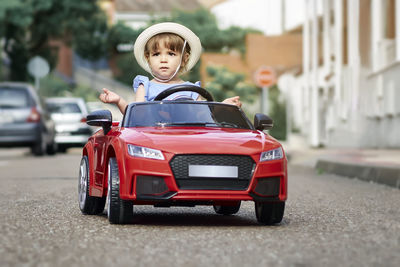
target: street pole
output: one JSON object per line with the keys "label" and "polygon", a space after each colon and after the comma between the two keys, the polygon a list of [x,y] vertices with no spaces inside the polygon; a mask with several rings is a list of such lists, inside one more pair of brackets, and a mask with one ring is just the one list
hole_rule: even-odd
{"label": "street pole", "polygon": [[40,78],[37,76],[35,76],[35,88],[38,93],[40,86]]}
{"label": "street pole", "polygon": [[29,74],[33,76],[35,80],[35,87],[36,91],[39,91],[40,85],[40,78],[44,77],[49,73],[50,69],[49,65],[45,59],[39,56],[35,56],[29,60],[27,66]]}

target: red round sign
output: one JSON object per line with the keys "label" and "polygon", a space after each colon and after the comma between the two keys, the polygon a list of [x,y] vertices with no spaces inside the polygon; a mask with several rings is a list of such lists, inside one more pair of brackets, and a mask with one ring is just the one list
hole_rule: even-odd
{"label": "red round sign", "polygon": [[266,66],[260,66],[262,67],[258,68],[254,75],[254,80],[257,86],[262,87],[268,87],[275,84],[276,82],[276,75],[274,70],[273,69],[273,68]]}

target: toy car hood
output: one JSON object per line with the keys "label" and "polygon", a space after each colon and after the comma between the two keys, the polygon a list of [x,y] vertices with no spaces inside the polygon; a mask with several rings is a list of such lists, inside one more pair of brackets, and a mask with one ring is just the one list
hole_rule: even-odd
{"label": "toy car hood", "polygon": [[253,131],[249,130],[225,128],[209,128],[205,129],[195,128],[166,128],[164,129],[147,127],[133,129],[125,129],[120,137],[124,139],[126,143],[130,143],[136,145],[159,149],[163,151],[178,153],[190,153],[193,151],[206,154],[210,153],[243,154],[252,154],[276,148],[280,146],[276,140],[269,136],[259,131]]}

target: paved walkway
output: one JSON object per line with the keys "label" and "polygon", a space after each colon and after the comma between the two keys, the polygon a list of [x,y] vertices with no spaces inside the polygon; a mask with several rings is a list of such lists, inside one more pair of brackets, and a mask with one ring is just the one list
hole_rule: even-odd
{"label": "paved walkway", "polygon": [[395,187],[400,189],[400,149],[367,149],[345,148],[313,148],[305,147],[302,142],[296,141],[287,144],[283,143],[290,164],[299,165],[303,165],[315,168],[319,171],[337,174],[342,176],[380,183]]}

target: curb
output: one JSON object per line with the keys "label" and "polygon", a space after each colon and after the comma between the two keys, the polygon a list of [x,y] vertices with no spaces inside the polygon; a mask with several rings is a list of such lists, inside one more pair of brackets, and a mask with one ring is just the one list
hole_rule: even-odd
{"label": "curb", "polygon": [[353,164],[331,161],[327,160],[317,160],[315,168],[318,170],[343,176],[351,178],[357,178],[361,180],[367,181],[371,181],[377,183],[383,184],[400,189],[400,167],[392,167],[357,164],[351,163]]}

